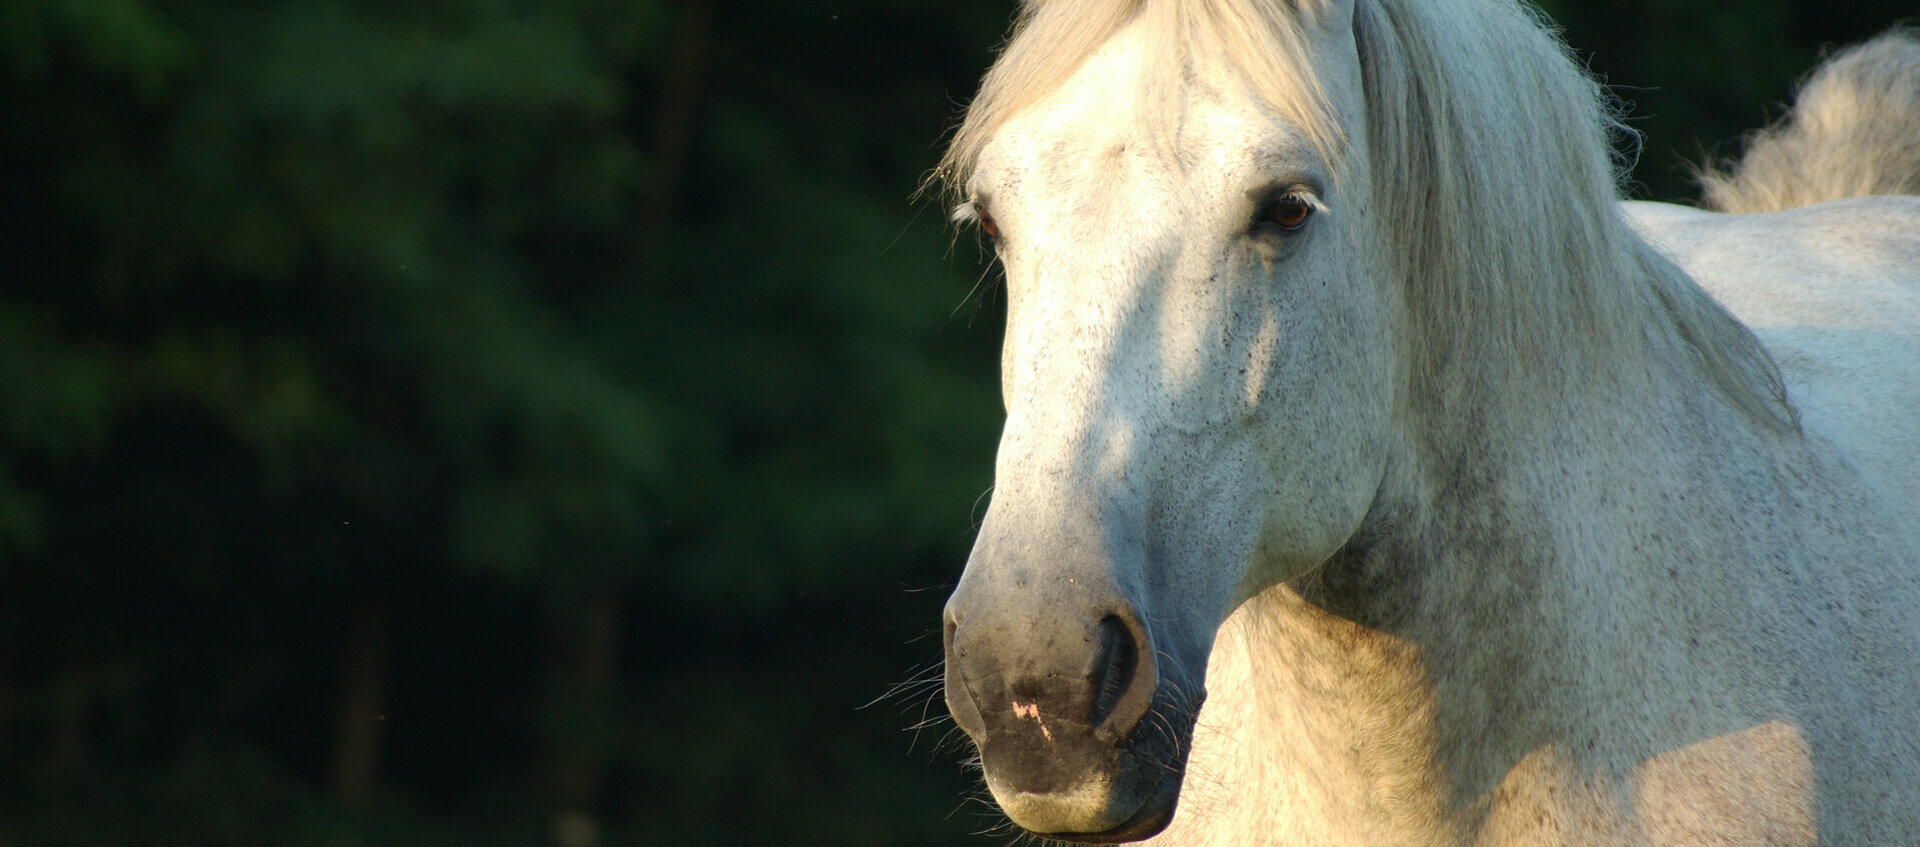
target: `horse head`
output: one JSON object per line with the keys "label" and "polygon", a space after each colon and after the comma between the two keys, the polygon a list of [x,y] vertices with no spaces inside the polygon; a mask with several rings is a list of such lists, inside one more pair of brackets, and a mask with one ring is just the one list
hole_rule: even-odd
{"label": "horse head", "polygon": [[[1107,3],[1126,12],[1103,24],[1086,3],[1056,1],[1030,6],[1024,34],[1000,61],[954,148],[963,161],[963,209],[993,241],[1004,266],[1009,313],[1001,373],[1007,418],[997,460],[996,487],[977,542],[945,613],[946,699],[957,722],[979,746],[987,786],[1014,823],[1047,837],[1098,842],[1147,838],[1171,821],[1217,627],[1240,600],[1322,563],[1361,528],[1385,471],[1395,370],[1392,288],[1383,281],[1366,196],[1368,175],[1359,76],[1351,2],[1274,5],[1258,19],[1235,19],[1229,5]],[[1253,50],[1246,28],[1265,28],[1292,51]]]}

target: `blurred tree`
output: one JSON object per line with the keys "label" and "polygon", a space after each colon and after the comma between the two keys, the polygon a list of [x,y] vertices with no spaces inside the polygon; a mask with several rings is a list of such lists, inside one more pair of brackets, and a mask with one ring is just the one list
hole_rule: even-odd
{"label": "blurred tree", "polygon": [[[240,812],[216,790],[261,769],[311,806],[392,815],[409,803],[487,828],[543,828],[550,812],[660,807],[647,820],[682,839],[744,826],[693,773],[780,794],[800,755],[844,758],[816,778],[900,752],[790,743],[781,727],[833,701],[857,706],[906,665],[866,627],[826,626],[797,592],[885,605],[899,585],[939,579],[965,537],[968,505],[983,485],[994,411],[985,373],[992,334],[950,317],[972,280],[948,267],[938,221],[903,232],[907,198],[961,78],[874,73],[895,103],[922,106],[835,141],[873,105],[834,91],[851,68],[814,54],[800,67],[784,39],[810,28],[815,49],[861,53],[861,39],[922,18],[909,4],[869,10],[864,30],[798,4],[707,38],[704,5],[448,2],[421,5],[25,0],[0,9],[8,227],[0,240],[3,417],[0,516],[7,625],[0,721],[19,767],[0,837],[86,839],[102,833],[257,843],[319,824]],[[734,653],[776,626],[794,647],[742,669]],[[151,820],[112,812],[118,796],[148,811],[184,791],[188,801]],[[821,678],[808,660],[851,650],[847,679]],[[846,817],[801,796],[790,807],[823,828]],[[782,688],[792,716],[739,710]],[[922,42],[962,56],[949,26]],[[844,737],[855,717],[843,710],[818,720]],[[610,767],[646,798],[611,795]],[[744,736],[704,752],[681,737]],[[469,791],[528,799],[491,807]],[[726,748],[761,740],[743,759]]]}

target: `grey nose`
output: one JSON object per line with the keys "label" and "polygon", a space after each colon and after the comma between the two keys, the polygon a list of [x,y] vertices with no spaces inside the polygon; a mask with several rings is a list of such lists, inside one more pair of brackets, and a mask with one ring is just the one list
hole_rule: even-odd
{"label": "grey nose", "polygon": [[1017,617],[1010,609],[982,609],[975,615],[950,603],[945,621],[946,699],[957,723],[978,743],[989,771],[1020,790],[1041,793],[1063,789],[1091,766],[1106,765],[1147,714],[1154,699],[1158,676],[1150,635],[1131,605],[1111,604],[1103,614],[1087,614],[1072,608],[1053,610],[1040,605]]}

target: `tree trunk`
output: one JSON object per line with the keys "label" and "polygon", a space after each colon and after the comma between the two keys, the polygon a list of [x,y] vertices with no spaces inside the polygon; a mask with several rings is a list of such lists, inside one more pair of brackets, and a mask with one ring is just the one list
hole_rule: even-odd
{"label": "tree trunk", "polygon": [[337,722],[332,774],[333,787],[342,804],[349,808],[361,808],[369,798],[378,772],[380,733],[383,721],[388,671],[389,635],[389,610],[385,600],[362,600],[355,605],[343,645],[340,695],[337,708]]}
{"label": "tree trunk", "polygon": [[693,111],[704,74],[708,50],[707,30],[710,0],[690,0],[683,11],[674,38],[672,59],[663,82],[653,141],[654,172],[651,189],[640,214],[638,243],[643,252],[668,224],[672,218],[691,134]]}
{"label": "tree trunk", "polygon": [[558,699],[551,705],[559,719],[550,738],[553,788],[558,806],[554,823],[555,838],[566,847],[587,847],[597,841],[597,825],[591,813],[601,799],[604,767],[615,721],[612,698],[617,677],[622,608],[614,579],[595,580],[584,595],[559,610],[561,625],[557,641],[570,652],[555,663],[565,669],[553,687]]}

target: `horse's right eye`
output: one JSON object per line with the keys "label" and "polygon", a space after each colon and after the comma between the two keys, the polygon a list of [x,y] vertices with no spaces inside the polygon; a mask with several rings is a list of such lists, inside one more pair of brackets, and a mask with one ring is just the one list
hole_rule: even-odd
{"label": "horse's right eye", "polygon": [[1313,212],[1313,206],[1306,198],[1298,194],[1287,194],[1273,200],[1262,211],[1261,222],[1272,224],[1288,232],[1296,231],[1303,227]]}
{"label": "horse's right eye", "polygon": [[998,242],[1000,235],[1000,230],[994,218],[988,213],[982,211],[978,213],[978,222],[981,228],[990,239]]}

